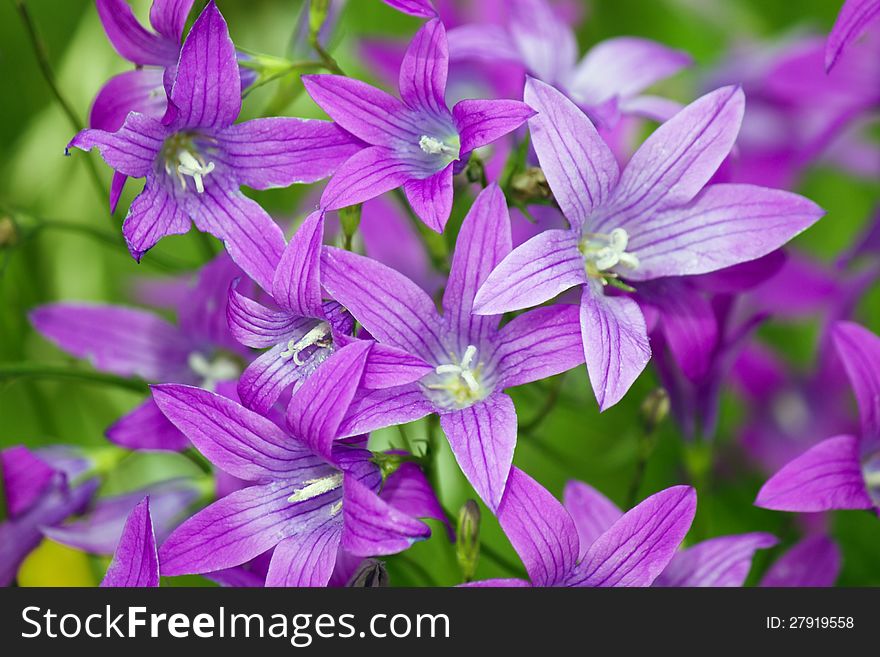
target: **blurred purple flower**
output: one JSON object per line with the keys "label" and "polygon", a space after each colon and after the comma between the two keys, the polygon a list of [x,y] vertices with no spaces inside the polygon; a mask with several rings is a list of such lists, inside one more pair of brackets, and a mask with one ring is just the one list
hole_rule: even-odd
{"label": "blurred purple flower", "polygon": [[534,113],[524,103],[512,100],[462,100],[449,111],[445,98],[448,67],[448,58],[445,29],[439,20],[434,19],[425,24],[415,36],[407,51],[400,69],[399,86],[401,100],[357,80],[333,75],[302,76],[307,90],[316,103],[342,127],[368,145],[338,168],[325,189],[321,201],[323,209],[331,210],[357,204],[402,186],[412,208],[424,223],[436,232],[443,232],[452,207],[454,169],[464,166],[472,150],[492,142],[523,124]]}
{"label": "blurred purple flower", "polygon": [[533,78],[527,82],[525,100],[540,113],[530,121],[533,144],[554,196],[571,226],[570,230],[548,230],[515,249],[492,272],[475,297],[475,313],[496,314],[541,304],[571,287],[582,287],[581,328],[589,376],[601,410],[619,402],[651,357],[644,317],[632,297],[606,295],[606,285],[621,287],[621,279],[637,282],[666,277],[708,273],[766,255],[818,220],[824,211],[806,198],[783,191],[743,185],[705,185],[734,145],[745,101],[741,89],[728,86],[701,97],[655,131],[637,151],[621,174],[615,158],[588,118],[559,91]]}
{"label": "blurred purple flower", "polygon": [[[196,21],[181,50],[173,82],[168,82],[170,104],[161,122],[145,114],[131,113],[116,133],[93,129],[81,131],[67,146],[88,150],[97,146],[106,162],[121,174],[146,179],[145,188],[132,203],[122,229],[132,255],[138,260],[164,236],[188,232],[193,221],[199,229],[222,239],[230,255],[245,272],[264,287],[269,284],[284,247],[282,231],[260,206],[239,192],[240,185],[263,189],[321,180],[360,147],[356,140],[332,123],[284,117],[260,119],[233,125],[241,110],[241,86],[235,52],[225,21],[212,0]],[[210,58],[201,55],[208,50],[216,54]]]}
{"label": "blurred purple flower", "polygon": [[832,587],[837,580],[841,567],[842,558],[838,546],[830,539],[823,535],[814,535],[806,538],[791,548],[772,564],[761,580],[760,587]]}
{"label": "blurred purple flower", "polygon": [[516,445],[517,421],[513,401],[502,390],[560,373],[583,362],[576,308],[570,305],[544,308],[520,315],[499,330],[500,316],[478,316],[472,313],[473,296],[490,271],[511,251],[510,221],[503,193],[494,183],[480,194],[465,218],[459,234],[443,302],[443,315],[438,313],[434,302],[422,289],[401,274],[373,260],[339,249],[326,247],[322,263],[325,288],[380,342],[405,350],[429,363],[435,371],[415,384],[391,389],[359,392],[340,429],[340,435],[355,435],[411,421],[436,412],[461,469],[489,508],[496,509],[502,496]]}

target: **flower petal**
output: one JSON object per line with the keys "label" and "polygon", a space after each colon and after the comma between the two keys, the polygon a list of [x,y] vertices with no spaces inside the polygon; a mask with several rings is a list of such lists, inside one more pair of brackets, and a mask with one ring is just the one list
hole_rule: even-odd
{"label": "flower petal", "polygon": [[308,531],[304,531],[281,541],[273,552],[265,584],[266,587],[321,587],[326,586],[333,572],[342,534],[342,520],[338,517],[332,517],[323,524]]}
{"label": "flower petal", "polygon": [[473,304],[474,313],[484,315],[495,315],[541,304],[570,288],[587,282],[583,258],[579,250],[576,234],[569,230],[551,229],[538,234],[508,254],[491,273],[478,291]]}
{"label": "flower petal", "polygon": [[413,140],[416,144],[420,135],[410,119],[402,102],[387,93],[358,80],[336,75],[307,75],[302,77],[303,84],[311,97],[338,125],[356,137],[372,145],[389,145],[392,139]]}
{"label": "flower petal", "polygon": [[431,0],[383,0],[387,5],[401,12],[414,16],[428,18],[432,18],[438,15]]}
{"label": "flower petal", "polygon": [[395,387],[415,382],[434,371],[433,367],[420,358],[416,357],[401,349],[378,343],[373,343],[365,364],[361,386],[366,389],[381,389]]}
{"label": "flower petal", "polygon": [[139,262],[145,253],[154,246],[163,237],[188,233],[191,227],[191,222],[187,213],[172,193],[159,181],[151,177],[140,194],[136,197],[130,206],[123,225],[123,234],[130,253]]}
{"label": "flower petal", "polygon": [[721,184],[709,186],[688,205],[638,217],[620,224],[631,235],[627,249],[639,258],[639,267],[627,272],[627,277],[635,281],[667,276],[703,274],[764,256],[780,247],[814,223],[824,214],[824,210],[808,199],[794,193],[748,185]]}
{"label": "flower petal", "polygon": [[431,363],[444,357],[446,353],[439,335],[441,319],[431,298],[414,283],[389,267],[368,258],[339,249],[325,247],[322,260],[323,284],[332,297],[348,309],[377,340],[405,349]]}
{"label": "flower petal", "polygon": [[577,531],[571,518],[562,505],[547,490],[518,468],[514,467],[510,471],[506,492],[498,510],[498,520],[525,567],[533,584],[537,586],[552,586],[561,585],[569,575],[577,562],[579,549]]}
{"label": "flower petal", "polygon": [[526,120],[535,115],[535,111],[524,103],[516,100],[499,99],[497,100],[462,100],[455,105],[452,111],[453,119],[460,136],[462,154],[466,153],[493,142],[520,127]]}
{"label": "flower petal", "polygon": [[609,205],[593,225],[594,231],[601,232],[622,226],[637,225],[640,219],[653,216],[652,212],[690,202],[709,180],[729,153],[737,137],[744,112],[745,99],[741,88],[731,86],[718,89],[699,98],[658,128],[642,145],[630,160],[621,176]]}
{"label": "flower petal", "polygon": [[501,374],[500,386],[507,387],[517,386],[561,373],[584,363],[584,350],[580,327],[579,307],[572,305],[559,305],[534,309],[516,317],[500,329],[499,359],[498,369]]}
{"label": "flower petal", "polygon": [[289,340],[293,335],[304,333],[315,321],[308,317],[296,317],[287,312],[270,309],[247,297],[238,292],[235,285],[230,287],[227,308],[227,318],[229,330],[235,339],[242,344],[254,348],[268,348]]}
{"label": "flower petal", "polygon": [[825,58],[825,67],[828,72],[834,67],[844,50],[860,36],[868,24],[880,16],[880,0],[846,0],[840,11],[826,43]]}
{"label": "flower petal", "polygon": [[546,0],[510,0],[509,7],[510,17],[508,27],[512,39],[520,53],[527,68],[532,75],[551,84],[557,84],[565,80],[574,65],[577,54],[577,46],[574,31],[554,10]]}
{"label": "flower petal", "polygon": [[272,294],[275,301],[284,309],[296,315],[319,318],[323,316],[320,270],[321,247],[324,231],[324,213],[319,210],[309,215],[303,222],[286,247],[273,279]]}
{"label": "flower petal", "polygon": [[512,244],[510,218],[503,192],[494,182],[481,192],[471,207],[462,224],[457,240],[447,284],[443,298],[444,318],[453,330],[467,342],[458,346],[463,350],[469,344],[477,344],[497,327],[499,317],[472,315],[474,297],[494,268],[511,252]]}
{"label": "flower petal", "polygon": [[323,192],[320,205],[324,210],[333,210],[364,202],[405,184],[411,179],[410,165],[396,159],[392,151],[385,147],[373,146],[362,150],[344,162],[336,171]]}
{"label": "flower petal", "polygon": [[425,523],[413,518],[384,501],[372,490],[351,475],[346,474],[343,485],[343,498],[342,511],[344,518],[344,528],[340,547],[356,556],[374,556],[392,554],[405,550],[417,541],[430,537],[430,529]]}
{"label": "flower petal", "polygon": [[461,62],[471,60],[483,62],[497,62],[501,61],[519,64],[522,60],[521,55],[506,29],[501,26],[482,23],[457,26],[448,30],[447,37],[450,60],[454,62]]}
{"label": "flower petal", "polygon": [[167,129],[158,121],[148,116],[132,112],[128,114],[123,125],[114,132],[97,129],[87,129],[80,131],[70,142],[66,148],[77,148],[87,152],[96,147],[107,164],[117,171],[131,177],[141,178],[153,171],[155,162],[168,134]]}
{"label": "flower petal", "polygon": [[360,435],[382,428],[415,421],[433,412],[434,406],[426,399],[419,385],[409,385],[386,389],[364,391],[356,394],[338,431],[340,437]]}
{"label": "flower petal", "polygon": [[371,345],[369,341],[358,341],[337,350],[309,377],[293,396],[287,410],[287,421],[292,434],[307,444],[312,451],[330,460],[332,446],[337,436],[339,427],[360,384],[365,364]]}
{"label": "flower petal", "polygon": [[181,451],[190,446],[189,441],[162,413],[152,399],[148,399],[136,408],[119,419],[107,429],[106,434],[108,440],[127,449],[140,450],[158,450]]}
{"label": "flower petal", "polygon": [[565,508],[570,515],[577,529],[580,547],[580,557],[584,556],[591,545],[615,523],[623,516],[623,512],[610,500],[596,489],[583,482],[575,481],[569,481],[565,486],[563,501]]}
{"label": "flower petal", "polygon": [[441,413],[440,422],[458,463],[466,477],[482,500],[494,511],[499,507],[511,467],[517,436],[517,419],[513,402],[509,396],[498,392],[466,408]]}
{"label": "flower petal", "polygon": [[650,586],[675,555],[679,545],[689,529],[696,510],[696,491],[688,486],[673,486],[653,495],[626,513],[593,543],[578,567],[570,585],[598,587],[639,587]]}
{"label": "flower petal", "polygon": [[108,38],[115,49],[124,58],[138,65],[168,66],[176,62],[179,50],[178,43],[164,35],[158,35],[150,32],[141,25],[135,16],[129,3],[124,0],[96,0],[97,11]]}
{"label": "flower petal", "polygon": [[454,163],[451,163],[440,171],[426,178],[410,178],[405,181],[404,188],[407,198],[415,214],[430,228],[436,232],[443,232],[451,212],[453,200],[453,173]]}
{"label": "flower petal", "polygon": [[124,124],[130,112],[136,112],[160,120],[166,111],[167,101],[164,91],[162,69],[147,68],[127,71],[113,77],[100,89],[93,102],[89,116],[89,124],[90,128],[113,132],[119,130]]}
{"label": "flower petal", "polygon": [[6,508],[10,517],[15,518],[19,517],[35,504],[51,484],[56,475],[56,470],[23,445],[16,445],[0,450],[0,479],[5,496]]}
{"label": "flower petal", "polygon": [[235,48],[229,34],[226,22],[213,0],[210,1],[194,23],[182,47],[174,81],[169,94],[170,105],[169,112],[172,128],[177,131],[198,128],[224,128],[232,124],[238,116],[241,108],[241,82]]}
{"label": "flower petal", "polygon": [[221,155],[219,159],[234,172],[239,183],[255,189],[285,187],[300,183],[312,183],[329,176],[346,160],[363,148],[364,144],[332,122],[286,117],[256,119],[231,125],[216,135]]}
{"label": "flower petal", "polygon": [[274,346],[253,360],[243,372],[238,382],[237,390],[242,403],[247,408],[264,415],[272,408],[286,389],[307,375],[313,369],[306,366],[297,366],[291,358],[282,356],[288,349],[288,343],[284,342]]}
{"label": "flower petal", "polygon": [[823,535],[819,535],[806,538],[787,551],[768,569],[761,581],[760,586],[765,587],[832,587],[836,581],[841,569],[842,556],[840,550],[834,541]]}
{"label": "flower petal", "polygon": [[39,333],[65,351],[77,357],[88,359],[96,369],[122,376],[137,376],[154,381],[179,377],[186,371],[186,362],[191,346],[175,327],[159,316],[151,312],[128,307],[81,303],[57,303],[38,307],[30,313],[30,322]]}
{"label": "flower petal", "polygon": [[451,535],[452,529],[449,521],[433,488],[425,475],[416,463],[404,462],[386,478],[380,493],[380,497],[392,506],[407,515],[414,518],[430,518],[444,523]]}
{"label": "flower petal", "polygon": [[194,0],[153,0],[150,10],[149,20],[154,29],[171,41],[176,43],[180,42],[187,19],[193,4]]}
{"label": "flower petal", "polygon": [[448,113],[445,101],[445,95],[448,70],[448,48],[445,29],[440,19],[431,19],[420,28],[409,45],[402,61],[399,76],[399,91],[403,102],[412,109],[426,109],[438,115],[444,115]]}
{"label": "flower petal", "polygon": [[863,454],[872,452],[874,448],[880,447],[880,338],[860,325],[850,322],[838,322],[833,325],[832,336],[836,350],[845,368],[857,400],[861,422],[861,450]]}
{"label": "flower petal", "polygon": [[545,176],[562,211],[574,228],[579,228],[587,224],[593,212],[607,202],[616,186],[620,175],[616,159],[587,116],[559,91],[541,81],[530,79],[526,83],[524,101],[538,113],[529,120],[532,142]]}
{"label": "flower petal", "polygon": [[636,302],[631,298],[623,296],[611,297],[591,286],[583,290],[580,319],[585,359],[590,379],[600,410],[605,410],[616,404],[624,396],[650,360],[651,351],[643,315]]}
{"label": "flower petal", "polygon": [[755,506],[781,511],[816,512],[834,509],[867,509],[873,507],[863,476],[859,459],[859,440],[853,436],[841,435],[820,442],[782,468],[767,481],[758,493]]}
{"label": "flower petal", "polygon": [[145,497],[132,511],[128,516],[112,560],[101,583],[100,587],[159,587],[159,567],[156,543],[149,506],[149,497]]}
{"label": "flower petal", "polygon": [[752,533],[733,536],[724,536],[703,541],[677,553],[654,582],[654,586],[661,587],[742,587],[751,568],[753,556],[756,550],[772,547],[778,542],[774,536],[764,533]]}
{"label": "flower petal", "polygon": [[172,384],[152,386],[153,397],[160,409],[177,428],[186,435],[206,458],[229,474],[247,481],[257,481],[297,477],[308,479],[317,471],[325,468],[321,459],[316,457],[305,447],[294,441],[271,421],[231,400],[211,392],[188,386]]}

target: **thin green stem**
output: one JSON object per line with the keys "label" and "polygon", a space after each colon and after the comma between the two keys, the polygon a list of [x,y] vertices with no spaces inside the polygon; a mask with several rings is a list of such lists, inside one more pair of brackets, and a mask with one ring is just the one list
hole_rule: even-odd
{"label": "thin green stem", "polygon": [[[28,9],[24,0],[12,0],[24,25],[27,36],[32,48],[42,75],[50,90],[75,132],[83,130],[84,124],[78,116],[73,107],[61,91],[50,62],[47,48]],[[89,157],[81,158],[85,161],[90,177],[98,193],[101,204],[107,202],[108,192],[98,173],[93,160]]]}
{"label": "thin green stem", "polygon": [[0,381],[23,378],[40,379],[67,379],[114,387],[140,393],[149,392],[149,386],[145,381],[135,378],[129,378],[107,373],[84,370],[66,366],[49,365],[31,362],[19,362],[15,363],[0,363]]}
{"label": "thin green stem", "polygon": [[565,372],[555,378],[552,383],[548,394],[542,406],[533,418],[527,422],[521,425],[521,431],[528,433],[538,428],[549,415],[555,407],[560,397],[565,378]]}
{"label": "thin green stem", "polygon": [[424,566],[414,559],[405,554],[397,554],[397,560],[407,565],[412,570],[417,573],[424,583],[431,587],[438,587],[439,585],[430,573]]}

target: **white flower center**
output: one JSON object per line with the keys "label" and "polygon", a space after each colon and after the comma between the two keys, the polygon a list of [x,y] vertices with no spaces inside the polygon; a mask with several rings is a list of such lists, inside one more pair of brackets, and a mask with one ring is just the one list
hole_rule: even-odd
{"label": "white flower center", "polygon": [[241,372],[239,365],[233,360],[221,355],[211,360],[199,352],[191,352],[188,357],[188,365],[191,371],[201,378],[200,387],[206,390],[214,391],[218,382],[232,380],[238,377]]}
{"label": "white flower center", "polygon": [[330,336],[331,331],[329,325],[325,322],[321,322],[306,333],[303,337],[298,340],[289,340],[287,350],[280,354],[281,358],[292,358],[295,364],[299,366],[304,364],[299,355],[303,351],[312,346],[323,348],[331,347],[332,343]]}
{"label": "white flower center", "polygon": [[[303,487],[295,490],[293,494],[288,498],[288,502],[292,503],[305,501],[324,494],[340,487],[343,482],[343,473],[335,473],[318,479],[306,481]],[[336,514],[331,508],[331,516]]]}
{"label": "white flower center", "polygon": [[207,162],[200,156],[196,157],[188,150],[183,149],[177,152],[178,165],[177,168],[178,177],[184,190],[186,189],[186,183],[183,176],[190,176],[193,180],[198,193],[204,193],[203,177],[208,175],[214,170],[215,166],[213,162]]}
{"label": "white flower center", "polygon": [[460,361],[440,365],[435,368],[435,382],[424,384],[428,390],[441,392],[442,403],[450,403],[454,406],[465,407],[487,396],[487,389],[482,377],[483,363],[477,361],[477,348],[473,345],[468,345]]}
{"label": "white flower center", "polygon": [[579,248],[584,257],[587,274],[594,278],[601,278],[605,284],[607,276],[617,277],[610,271],[619,266],[635,270],[639,265],[638,257],[634,254],[627,251],[629,236],[626,230],[622,228],[615,228],[609,234],[593,233],[587,233],[582,237]]}
{"label": "white flower center", "polygon": [[451,156],[456,159],[459,155],[459,149],[447,144],[441,140],[431,136],[426,135],[422,135],[419,141],[419,145],[422,151],[428,154],[435,155],[442,155]]}

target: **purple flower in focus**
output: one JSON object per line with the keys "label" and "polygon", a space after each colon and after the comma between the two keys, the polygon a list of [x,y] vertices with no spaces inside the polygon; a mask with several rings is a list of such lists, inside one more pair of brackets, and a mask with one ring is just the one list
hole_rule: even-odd
{"label": "purple flower in focus", "polygon": [[[137,376],[152,382],[179,382],[219,390],[227,396],[235,394],[235,381],[241,372],[240,356],[246,355],[230,334],[226,325],[226,297],[231,281],[241,275],[241,271],[224,253],[201,270],[195,284],[183,293],[178,308],[179,323],[176,327],[157,314],[149,311],[121,306],[62,302],[39,307],[30,312],[30,321],[38,332],[66,352],[89,361],[97,370],[124,376]],[[183,450],[190,444],[157,409],[152,399],[148,399],[107,429],[107,437],[114,443],[132,449],[154,449]]]}
{"label": "purple flower in focus", "polygon": [[744,109],[743,91],[734,87],[721,88],[695,101],[657,129],[633,156],[623,172],[588,118],[557,90],[532,78],[526,85],[526,101],[540,113],[530,121],[533,145],[555,198],[572,227],[568,230],[548,230],[522,245],[504,259],[479,290],[474,303],[475,313],[496,314],[540,304],[575,286],[582,286],[581,323],[584,351],[592,386],[602,410],[619,402],[651,357],[644,316],[631,296],[606,294],[615,287],[631,290],[622,280],[633,283],[664,277],[703,274],[767,255],[816,221],[824,212],[810,200],[787,192],[746,185],[706,185],[734,144]]}
{"label": "purple flower in focus", "polygon": [[861,423],[860,435],[838,435],[820,442],[786,465],[768,480],[759,492],[755,504],[761,507],[781,511],[816,512],[837,509],[870,509],[880,506],[880,338],[857,324],[849,322],[839,322],[832,328],[832,339],[849,378],[858,404]]}
{"label": "purple flower in focus", "polygon": [[19,567],[28,554],[40,544],[44,537],[43,530],[61,523],[68,517],[83,511],[98,487],[99,482],[95,477],[79,481],[91,466],[87,460],[65,450],[45,450],[35,453],[20,445],[0,450],[0,482],[5,493],[9,517],[0,523],[0,586],[9,586],[15,579]]}
{"label": "purple flower in focus", "polygon": [[830,72],[834,68],[843,52],[861,35],[870,23],[880,17],[880,0],[846,0],[843,5],[827,41],[824,61],[826,70]]}
{"label": "purple flower in focus", "polygon": [[402,186],[414,211],[431,230],[442,232],[449,217],[453,198],[452,178],[457,166],[463,166],[472,150],[490,143],[520,126],[534,112],[522,102],[511,100],[462,100],[449,111],[445,99],[448,65],[446,33],[442,23],[436,19],[428,22],[418,31],[408,49],[400,69],[399,86],[401,100],[360,81],[333,75],[303,76],[307,91],[318,105],[341,127],[368,145],[339,167],[324,190],[320,204],[328,211],[360,203]]}
{"label": "purple flower in focus", "polygon": [[619,37],[599,42],[577,63],[578,46],[574,30],[546,0],[512,0],[507,3],[507,25],[469,24],[450,30],[449,35],[450,58],[453,63],[474,60],[489,63],[501,61],[522,65],[528,74],[565,92],[590,118],[601,129],[613,129],[622,115],[635,115],[662,121],[670,117],[682,107],[676,102],[642,93],[651,85],[673,75],[692,63],[688,54],[646,39],[631,37]]}
{"label": "purple flower in focus", "polygon": [[241,184],[260,190],[323,179],[360,146],[342,129],[328,122],[290,118],[268,118],[233,124],[241,110],[241,85],[235,50],[223,17],[212,0],[198,18],[183,45],[173,81],[168,83],[169,108],[161,121],[147,115],[131,112],[117,132],[87,129],[75,136],[68,146],[88,150],[97,146],[108,165],[124,175],[146,179],[144,190],[133,201],[122,229],[132,255],[138,260],[164,236],[188,232],[192,221],[198,228],[223,240],[230,255],[253,279],[265,287],[269,285],[284,247],[282,231],[261,207],[238,191]]}
{"label": "purple flower in focus", "polygon": [[412,421],[433,413],[440,414],[440,422],[462,471],[488,506],[495,510],[501,500],[516,445],[517,420],[513,402],[502,390],[557,374],[583,362],[576,307],[563,305],[538,309],[518,316],[499,329],[500,316],[479,316],[472,313],[473,296],[490,271],[511,251],[510,220],[502,191],[493,183],[478,196],[463,223],[458,238],[440,315],[433,300],[413,282],[385,265],[347,251],[326,247],[322,263],[325,288],[381,343],[401,349],[429,363],[435,370],[415,384],[391,389],[359,392],[340,428],[340,435],[356,435],[396,424]]}
{"label": "purple flower in focus", "polygon": [[[286,248],[273,278],[271,295],[278,309],[268,308],[238,293],[234,286],[230,289],[227,316],[230,332],[239,342],[252,348],[270,348],[250,364],[241,376],[237,392],[245,406],[265,415],[287,387],[301,385],[337,347],[351,342],[354,321],[345,309],[333,300],[323,301],[320,271],[321,248],[324,231],[323,211],[316,211],[305,220]],[[364,385],[369,388],[385,388],[413,382],[432,370],[420,360],[398,350],[377,344],[370,351],[364,373]]]}
{"label": "purple flower in focus", "polygon": [[159,567],[156,541],[150,512],[149,497],[145,497],[131,512],[126,521],[120,540],[104,578],[101,583],[100,587],[159,587]]}
{"label": "purple flower in focus", "polygon": [[360,557],[396,553],[431,534],[428,526],[391,506],[377,495],[383,477],[362,442],[337,443],[338,427],[360,382],[371,343],[363,341],[339,349],[302,386],[292,400],[286,417],[290,433],[230,400],[203,390],[172,384],[153,387],[158,406],[210,461],[230,474],[253,484],[226,496],[186,521],[161,545],[159,556],[163,575],[211,572],[240,565],[273,548],[266,586],[324,586],[330,580],[340,549]]}
{"label": "purple flower in focus", "polygon": [[497,515],[502,528],[525,566],[530,580],[498,579],[473,583],[469,586],[525,586],[650,587],[673,559],[692,522],[696,508],[696,492],[689,486],[674,486],[654,494],[623,515],[607,500],[578,519],[537,482],[514,466]]}

